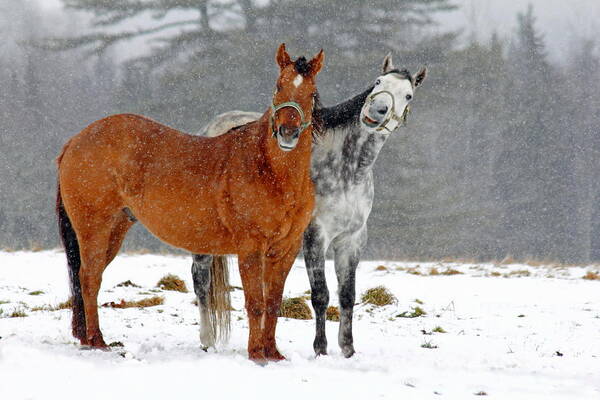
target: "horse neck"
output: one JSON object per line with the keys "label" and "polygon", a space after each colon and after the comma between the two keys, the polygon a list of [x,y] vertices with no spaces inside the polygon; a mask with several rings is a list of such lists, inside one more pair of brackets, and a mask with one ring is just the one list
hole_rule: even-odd
{"label": "horse neck", "polygon": [[303,184],[309,177],[312,142],[312,127],[308,127],[305,131],[301,133],[296,148],[289,152],[283,152],[279,147],[276,139],[273,137],[269,120],[270,116],[268,111],[259,121],[260,130],[262,134],[261,146],[265,155],[266,166],[273,174],[276,181],[281,185],[285,185],[290,189],[297,188],[304,190]]}
{"label": "horse neck", "polygon": [[344,143],[344,147],[342,151],[344,158],[343,165],[354,177],[354,182],[358,183],[363,181],[371,171],[375,162],[389,135],[380,134],[367,131],[362,124],[356,124],[349,132]]}
{"label": "horse neck", "polygon": [[339,183],[349,183],[358,184],[363,182],[371,172],[377,158],[389,135],[384,135],[377,133],[370,133],[358,122],[358,114],[353,122],[345,126],[331,129],[324,134],[325,139],[315,148],[313,156],[313,177],[316,183],[320,176],[324,178],[327,175],[317,172],[322,169],[337,170],[331,172],[340,178]]}

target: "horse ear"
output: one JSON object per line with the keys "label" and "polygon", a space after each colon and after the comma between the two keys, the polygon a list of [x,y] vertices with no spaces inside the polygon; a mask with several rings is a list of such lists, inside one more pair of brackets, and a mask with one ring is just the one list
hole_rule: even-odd
{"label": "horse ear", "polygon": [[309,62],[309,68],[311,76],[316,76],[317,74],[321,69],[323,65],[324,59],[324,52],[322,48],[319,53],[312,59]]}
{"label": "horse ear", "polygon": [[291,60],[289,55],[286,50],[285,43],[281,43],[277,51],[276,56],[276,61],[277,63],[280,67],[281,70],[291,63]]}
{"label": "horse ear", "polygon": [[427,76],[427,68],[425,67],[423,67],[416,75],[413,79],[414,81],[414,86],[415,88],[421,85]]}
{"label": "horse ear", "polygon": [[392,57],[391,53],[389,53],[384,57],[382,69],[384,74],[394,69],[393,60],[392,62]]}

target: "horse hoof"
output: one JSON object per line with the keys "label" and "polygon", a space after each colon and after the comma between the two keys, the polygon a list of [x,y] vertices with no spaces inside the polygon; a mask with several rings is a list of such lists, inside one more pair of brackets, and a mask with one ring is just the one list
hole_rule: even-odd
{"label": "horse hoof", "polygon": [[348,358],[352,357],[355,353],[353,346],[345,346],[347,347],[342,347],[342,352],[345,358]]}
{"label": "horse hoof", "polygon": [[313,347],[314,348],[315,354],[317,357],[323,355],[327,355],[327,346],[326,344],[320,345],[315,344]]}
{"label": "horse hoof", "polygon": [[264,358],[254,359],[250,358],[250,360],[254,362],[257,366],[264,367],[267,365],[268,365],[268,360],[267,360]]}
{"label": "horse hoof", "polygon": [[248,356],[250,360],[256,362],[257,364],[266,363],[266,359],[264,349],[262,348],[258,348],[260,349],[249,349],[248,352]]}
{"label": "horse hoof", "polygon": [[321,337],[317,336],[314,341],[313,344],[313,348],[315,352],[316,356],[325,355],[327,355],[327,341],[325,337]]}
{"label": "horse hoof", "polygon": [[265,358],[269,361],[274,361],[276,362],[286,360],[286,358],[276,349],[271,349],[273,350],[266,349],[265,352]]}
{"label": "horse hoof", "polygon": [[111,351],[111,347],[108,346],[104,347],[98,346],[94,346],[87,344],[83,344],[85,345],[81,345],[80,348],[82,350],[100,350],[105,352],[109,352]]}
{"label": "horse hoof", "polygon": [[86,343],[81,343],[84,345],[90,346],[92,348],[104,350],[110,350],[110,347],[105,343],[101,334],[100,335],[96,335],[87,338]]}
{"label": "horse hoof", "polygon": [[315,351],[315,356],[318,357],[323,356],[327,356],[328,354],[326,350],[319,350]]}

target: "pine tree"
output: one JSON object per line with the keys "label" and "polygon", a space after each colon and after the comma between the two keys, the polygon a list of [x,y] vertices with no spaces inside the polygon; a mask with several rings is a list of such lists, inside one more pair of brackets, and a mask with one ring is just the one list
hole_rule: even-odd
{"label": "pine tree", "polygon": [[564,84],[559,73],[552,68],[548,62],[543,39],[535,27],[535,20],[531,5],[525,14],[519,14],[517,40],[509,53],[508,64],[511,70],[504,92],[507,112],[505,128],[502,134],[503,147],[496,166],[497,194],[503,206],[502,232],[501,239],[505,244],[506,252],[521,258],[532,256],[546,258],[562,259],[572,237],[572,226],[568,216],[573,210],[568,198],[572,176],[572,155],[565,139],[566,123],[561,112]]}
{"label": "pine tree", "polygon": [[567,92],[565,108],[565,115],[568,120],[570,144],[574,150],[574,181],[571,199],[574,204],[573,222],[576,228],[574,234],[575,238],[572,251],[574,259],[583,262],[595,261],[600,259],[600,182],[597,178],[600,171],[600,141],[597,133],[600,126],[600,101],[597,95],[600,90],[600,85],[596,78],[600,76],[600,60],[595,54],[595,42],[591,40],[578,40],[573,43],[573,50],[569,57],[568,76],[566,80]]}

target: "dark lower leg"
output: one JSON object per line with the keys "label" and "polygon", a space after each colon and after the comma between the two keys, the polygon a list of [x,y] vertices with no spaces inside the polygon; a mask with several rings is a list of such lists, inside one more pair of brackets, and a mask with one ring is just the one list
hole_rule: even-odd
{"label": "dark lower leg", "polygon": [[329,301],[329,292],[327,286],[325,275],[325,254],[324,243],[314,229],[309,227],[305,233],[304,238],[304,256],[311,289],[311,303],[315,311],[316,327],[316,332],[313,347],[316,355],[327,355],[327,343],[325,327],[326,323],[326,311]]}
{"label": "dark lower leg", "polygon": [[353,316],[353,311],[355,299],[355,280],[356,268],[358,264],[358,254],[344,254],[338,255],[336,251],[336,263],[335,267],[338,280],[340,308],[340,323],[338,337],[338,343],[345,357],[351,357],[355,352],[353,344],[352,322]]}

